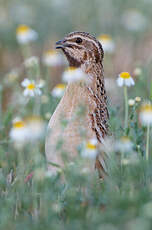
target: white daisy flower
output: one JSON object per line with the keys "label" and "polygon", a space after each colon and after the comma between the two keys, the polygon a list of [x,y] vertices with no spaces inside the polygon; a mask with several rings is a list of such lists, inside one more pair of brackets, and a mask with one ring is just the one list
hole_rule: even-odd
{"label": "white daisy flower", "polygon": [[35,56],[33,56],[25,60],[24,64],[26,68],[30,68],[34,66],[37,66],[39,63],[39,58]]}
{"label": "white daisy flower", "polygon": [[16,81],[19,76],[19,71],[16,69],[12,70],[10,73],[6,74],[6,75],[4,79],[4,82],[7,84],[12,84],[10,83],[16,82]]}
{"label": "white daisy flower", "polygon": [[121,139],[117,141],[115,145],[116,152],[117,151],[124,152],[128,152],[132,151],[133,147],[133,144],[129,137],[125,136],[123,136],[120,138]]}
{"label": "white daisy flower", "polygon": [[36,140],[40,139],[44,137],[46,125],[42,118],[38,116],[30,116],[32,117],[28,117],[24,119],[25,121],[26,126],[28,131],[28,139],[31,143],[32,142]]}
{"label": "white daisy flower", "polygon": [[139,114],[139,119],[142,125],[145,126],[152,125],[152,106],[151,102],[145,102],[147,103],[143,103],[141,106]]}
{"label": "white daisy flower", "polygon": [[133,99],[129,99],[128,101],[128,105],[131,106],[135,105],[135,100]]}
{"label": "white daisy flower", "polygon": [[46,82],[45,80],[40,78],[38,81],[38,86],[39,88],[43,88],[45,86]]}
{"label": "white daisy flower", "polygon": [[65,60],[64,56],[60,53],[55,51],[56,50],[50,50],[46,51],[43,55],[43,59],[42,60],[44,64],[45,65],[49,67],[58,66],[64,65],[66,63]]}
{"label": "white daisy flower", "polygon": [[51,93],[53,97],[60,98],[62,97],[65,91],[66,85],[67,84],[57,84],[53,89]]}
{"label": "white daisy flower", "polygon": [[80,68],[70,67],[69,67],[63,72],[62,79],[63,81],[67,83],[70,83],[82,80],[86,78],[87,76]]}
{"label": "white daisy flower", "polygon": [[145,17],[141,12],[136,9],[131,9],[127,10],[123,15],[122,18],[122,22],[123,24],[126,28],[127,29],[131,31],[141,31],[146,28],[147,24],[147,18],[145,18]]}
{"label": "white daisy flower", "polygon": [[139,96],[135,97],[135,101],[137,102],[141,102],[141,97],[137,97]]}
{"label": "white daisy flower", "polygon": [[25,87],[24,93],[23,91],[24,96],[30,96],[32,97],[36,95],[41,95],[41,90],[39,89],[43,87],[42,86],[41,84],[36,84],[34,80],[30,80],[26,78],[26,80],[25,78],[21,84],[24,88]]}
{"label": "white daisy flower", "polygon": [[13,125],[10,131],[10,137],[14,143],[16,147],[24,145],[28,143],[33,142],[40,139],[44,137],[45,129],[46,126],[44,122],[41,117],[37,116],[33,116],[22,119],[20,118],[15,118],[13,121]]}
{"label": "white daisy flower", "polygon": [[111,37],[109,35],[105,34],[101,35],[98,37],[99,42],[102,44],[103,49],[105,53],[113,53],[115,49],[115,44]]}
{"label": "white daisy flower", "polygon": [[13,125],[10,131],[10,137],[12,140],[13,141],[17,144],[17,143],[20,144],[22,143],[23,144],[26,142],[28,134],[25,122],[20,118],[18,117],[13,120]]}
{"label": "white daisy flower", "polygon": [[130,87],[131,86],[135,84],[135,83],[129,72],[123,72],[121,73],[120,73],[117,79],[117,84],[119,87],[126,86]]}
{"label": "white daisy flower", "polygon": [[52,114],[48,112],[45,114],[45,118],[48,120],[50,120],[50,119],[52,115]]}
{"label": "white daisy flower", "polygon": [[134,165],[138,163],[139,162],[139,158],[136,152],[131,153],[133,154],[127,156],[127,157],[121,159],[121,164],[124,165]]}
{"label": "white daisy flower", "polygon": [[16,36],[18,43],[22,44],[26,44],[37,39],[38,37],[37,31],[36,33],[33,29],[32,29],[26,25],[19,25],[16,31]]}
{"label": "white daisy flower", "polygon": [[86,143],[85,144],[81,154],[82,156],[82,157],[86,158],[95,159],[98,153],[97,148],[97,144],[98,142],[96,138],[92,138],[94,139],[91,139]]}
{"label": "white daisy flower", "polygon": [[141,75],[142,73],[142,69],[138,67],[134,69],[133,74],[133,75],[137,77]]}

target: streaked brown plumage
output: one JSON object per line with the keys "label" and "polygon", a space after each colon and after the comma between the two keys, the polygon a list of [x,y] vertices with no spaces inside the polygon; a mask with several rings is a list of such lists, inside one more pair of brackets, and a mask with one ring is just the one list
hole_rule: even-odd
{"label": "streaked brown plumage", "polygon": [[[63,40],[56,42],[56,49],[62,49],[68,61],[70,66],[77,67],[81,68],[88,76],[87,82],[81,81],[77,82],[68,84],[66,91],[58,106],[51,119],[49,123],[47,139],[46,140],[46,154],[47,160],[56,164],[63,165],[63,161],[60,153],[56,149],[57,142],[60,137],[62,137],[64,145],[63,143],[62,149],[69,152],[68,159],[71,162],[73,158],[77,153],[77,149],[78,145],[82,142],[82,136],[80,132],[81,129],[84,128],[86,132],[86,139],[95,137],[95,135],[99,142],[103,144],[104,138],[107,134],[108,130],[108,119],[107,100],[105,88],[104,84],[103,67],[102,63],[104,54],[101,44],[93,36],[88,33],[82,32],[72,32],[66,36]],[[72,121],[72,117],[73,117],[79,105],[85,106],[86,112],[84,116],[80,119],[79,117]],[[95,162],[95,166],[98,170],[101,177],[103,170],[103,160],[100,155],[98,155]],[[63,117],[69,121],[64,131],[61,127],[61,120]],[[56,167],[50,166],[49,169],[53,171]]]}

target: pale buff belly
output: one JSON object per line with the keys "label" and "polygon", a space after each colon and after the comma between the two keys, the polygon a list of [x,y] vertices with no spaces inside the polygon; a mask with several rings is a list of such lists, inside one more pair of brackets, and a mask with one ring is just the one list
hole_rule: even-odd
{"label": "pale buff belly", "polygon": [[78,150],[82,143],[88,139],[94,137],[94,134],[90,126],[91,126],[90,122],[89,117],[86,116],[78,119],[74,119],[67,121],[67,123],[63,125],[65,117],[62,117],[56,116],[56,112],[52,117],[49,123],[48,127],[48,131],[46,141],[46,156],[48,164],[49,169],[54,170],[50,163],[48,162],[54,163],[61,166],[61,167],[64,166],[64,160],[66,160],[66,163],[71,162],[73,162],[77,156],[79,152]]}
{"label": "pale buff belly", "polygon": [[[92,126],[91,121],[89,116],[90,112],[94,110],[94,106],[92,102],[87,98],[89,98],[87,94],[86,89],[83,85],[79,84],[71,84],[67,89],[56,110],[52,116],[49,123],[45,146],[46,157],[48,164],[48,168],[53,171],[57,169],[51,165],[50,162],[54,164],[60,165],[62,167],[67,163],[73,161],[78,154],[78,149],[82,142],[88,139],[95,137],[95,133],[92,130]],[[85,112],[81,114],[77,113],[80,106],[82,106],[85,108]],[[94,167],[93,161],[92,163],[93,167]]]}

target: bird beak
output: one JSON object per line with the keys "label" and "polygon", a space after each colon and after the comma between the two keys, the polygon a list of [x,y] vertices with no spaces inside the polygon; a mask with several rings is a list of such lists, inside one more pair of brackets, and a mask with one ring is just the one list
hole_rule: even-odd
{"label": "bird beak", "polygon": [[71,48],[72,46],[73,45],[69,44],[67,40],[63,39],[64,40],[60,40],[56,42],[56,49],[63,49],[67,47]]}
{"label": "bird beak", "polygon": [[56,49],[61,49],[66,47],[66,40],[64,39],[62,40],[60,40],[56,42]]}

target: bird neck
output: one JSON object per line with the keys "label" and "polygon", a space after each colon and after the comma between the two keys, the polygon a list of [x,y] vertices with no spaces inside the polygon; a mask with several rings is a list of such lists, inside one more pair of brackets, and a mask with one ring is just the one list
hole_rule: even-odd
{"label": "bird neck", "polygon": [[81,82],[71,83],[69,84],[65,93],[66,101],[69,101],[68,104],[71,105],[70,114],[71,117],[76,107],[82,104],[86,105],[87,107],[87,117],[89,117],[91,125],[92,130],[94,131],[98,140],[98,141],[103,142],[103,138],[107,133],[108,126],[107,122],[108,118],[108,113],[106,100],[107,100],[105,88],[104,84],[103,67],[101,63],[97,63],[99,64],[88,66],[88,68],[87,68],[83,66],[81,68],[88,74],[88,78],[86,82]]}
{"label": "bird neck", "polygon": [[102,104],[102,102],[105,102],[105,104],[107,99],[106,94],[105,85],[104,81],[103,66],[101,62],[96,63],[90,64],[87,66],[81,66],[82,70],[88,75],[88,79],[86,83],[86,86],[88,90],[90,95],[92,95],[93,100],[96,102],[96,109],[100,108],[99,107],[99,104]]}
{"label": "bird neck", "polygon": [[88,75],[88,80],[87,84],[90,89],[94,91],[92,92],[100,98],[105,94],[105,88],[104,79],[103,70],[103,66],[101,62],[97,62],[99,63],[92,63],[94,64],[89,63],[88,65],[82,65],[81,67],[84,72]]}
{"label": "bird neck", "polygon": [[89,96],[94,104],[95,106],[94,110],[92,111],[90,111],[90,116],[92,125],[92,129],[95,131],[97,139],[101,142],[103,142],[103,139],[106,134],[107,136],[108,128],[108,119],[109,115],[108,114],[107,103],[107,99],[104,81],[103,68],[103,66],[101,62],[97,62],[99,63],[94,63],[88,66],[87,68],[82,66],[82,68],[89,76],[89,80],[87,86],[89,94]]}

